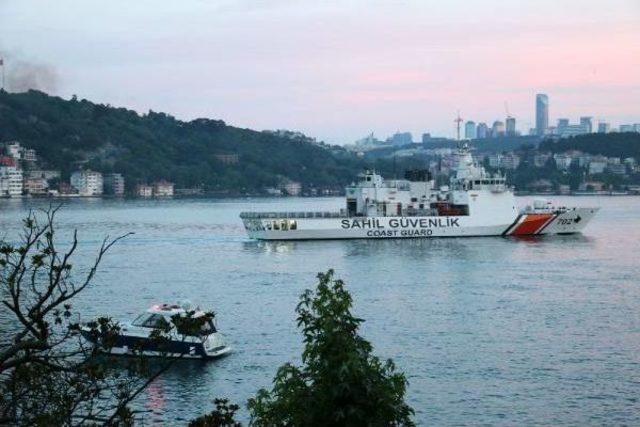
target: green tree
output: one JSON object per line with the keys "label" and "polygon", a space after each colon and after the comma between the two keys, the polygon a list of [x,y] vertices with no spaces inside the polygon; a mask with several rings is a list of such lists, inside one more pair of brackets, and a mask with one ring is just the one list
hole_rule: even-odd
{"label": "green tree", "polygon": [[362,320],[351,314],[352,298],[341,280],[334,279],[332,271],[318,274],[319,284],[315,290],[306,290],[296,308],[298,324],[303,333],[305,347],[302,356],[303,366],[297,367],[288,363],[279,368],[275,377],[272,390],[261,389],[255,398],[250,399],[248,405],[251,416],[251,424],[255,426],[400,426],[413,425],[412,417],[413,411],[404,401],[407,381],[404,375],[396,371],[394,363],[390,360],[383,362],[372,354],[372,345],[357,333]]}
{"label": "green tree", "polygon": [[[98,251],[94,262],[85,274],[76,274],[71,262],[78,247],[77,231],[65,251],[59,250],[54,224],[56,209],[45,211],[44,220],[32,213],[25,219],[21,237],[14,240],[0,240],[0,317],[3,325],[0,331],[0,425],[39,426],[112,425],[131,425],[137,415],[128,406],[151,382],[169,367],[170,362],[157,369],[151,370],[140,352],[133,349],[133,357],[123,364],[104,363],[97,353],[111,350],[120,332],[120,326],[108,318],[99,318],[82,325],[77,321],[81,316],[72,309],[74,297],[91,285],[102,259],[109,249],[124,236],[111,240],[105,239]],[[81,336],[81,329],[100,338],[97,345],[89,345]],[[154,330],[152,334],[160,344],[167,339],[166,331]],[[184,321],[182,327],[191,328]]]}

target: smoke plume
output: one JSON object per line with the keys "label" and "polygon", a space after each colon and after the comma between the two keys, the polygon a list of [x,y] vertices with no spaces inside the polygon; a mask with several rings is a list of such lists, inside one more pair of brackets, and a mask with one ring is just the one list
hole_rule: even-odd
{"label": "smoke plume", "polygon": [[53,66],[42,63],[30,61],[11,55],[0,52],[0,59],[2,59],[5,79],[5,90],[12,92],[24,92],[33,89],[42,91],[47,93],[51,93],[57,90],[59,79],[59,75]]}

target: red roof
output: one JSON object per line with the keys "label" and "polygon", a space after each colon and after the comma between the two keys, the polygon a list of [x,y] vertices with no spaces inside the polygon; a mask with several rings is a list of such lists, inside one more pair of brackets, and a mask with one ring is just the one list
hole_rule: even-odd
{"label": "red roof", "polygon": [[0,156],[0,165],[5,166],[15,166],[15,161],[12,157],[8,156]]}

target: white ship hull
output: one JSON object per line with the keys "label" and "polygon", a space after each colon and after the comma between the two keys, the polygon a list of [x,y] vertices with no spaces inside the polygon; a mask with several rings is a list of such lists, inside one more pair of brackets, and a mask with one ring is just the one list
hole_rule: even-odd
{"label": "white ship hull", "polygon": [[[279,218],[261,218],[248,215],[243,216],[244,225],[250,238],[262,240],[306,240],[329,239],[374,239],[397,238],[475,237],[480,236],[522,236],[556,234],[569,234],[581,232],[598,210],[598,208],[576,208],[560,212],[538,212],[515,214],[495,220],[486,217],[462,216],[423,216],[401,217],[354,217],[310,218],[290,216]],[[275,223],[279,229],[273,229]]]}

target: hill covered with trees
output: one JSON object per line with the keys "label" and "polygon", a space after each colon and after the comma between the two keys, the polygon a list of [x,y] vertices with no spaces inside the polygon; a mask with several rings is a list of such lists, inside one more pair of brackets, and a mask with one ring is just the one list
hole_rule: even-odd
{"label": "hill covered with trees", "polygon": [[552,139],[547,139],[541,142],[539,149],[541,151],[549,151],[554,153],[575,150],[595,155],[624,158],[630,157],[640,159],[640,133],[634,132],[617,133],[616,132],[606,134],[594,133],[556,140]]}
{"label": "hill covered with trees", "polygon": [[[67,100],[36,91],[14,93],[0,92],[0,142],[16,140],[28,148],[34,148],[45,167],[62,170],[63,179],[73,171],[81,168],[97,170],[104,173],[115,172],[124,174],[129,189],[136,184],[165,179],[174,182],[178,188],[201,187],[207,192],[225,194],[257,194],[269,187],[277,187],[289,181],[300,182],[304,189],[333,189],[340,192],[363,168],[375,166],[340,147],[326,145],[298,133],[257,131],[229,126],[220,120],[202,119],[182,121],[167,114],[150,111],[143,115],[131,110],[98,104],[74,98]],[[390,161],[376,160],[374,165],[383,171],[393,168]]]}

